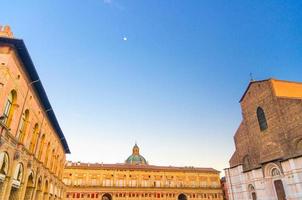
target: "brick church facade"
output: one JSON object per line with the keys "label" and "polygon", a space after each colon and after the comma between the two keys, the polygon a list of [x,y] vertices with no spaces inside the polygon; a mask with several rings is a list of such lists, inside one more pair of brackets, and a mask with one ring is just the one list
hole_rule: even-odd
{"label": "brick church facade", "polygon": [[258,199],[267,200],[295,200],[302,199],[302,100],[302,83],[283,81],[272,79],[258,81],[251,81],[248,87],[240,101],[243,119],[234,137],[235,145],[236,149],[230,160],[230,168],[225,169],[226,179],[228,187],[228,195],[230,200],[246,200],[250,199],[254,200]]}

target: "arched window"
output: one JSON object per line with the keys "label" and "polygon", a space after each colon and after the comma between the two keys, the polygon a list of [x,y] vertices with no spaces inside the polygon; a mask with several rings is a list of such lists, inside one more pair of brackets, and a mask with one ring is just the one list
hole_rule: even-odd
{"label": "arched window", "polygon": [[281,173],[280,173],[279,169],[275,168],[273,168],[271,172],[271,175],[274,176],[280,176]]}
{"label": "arched window", "polygon": [[[6,152],[1,152],[0,155],[0,174],[6,176],[8,172],[9,164],[8,156]],[[2,178],[1,176],[0,179]]]}
{"label": "arched window", "polygon": [[34,127],[34,128],[31,140],[30,145],[29,151],[32,153],[34,153],[35,147],[37,142],[39,131],[39,127],[37,123],[36,123]]}
{"label": "arched window", "polygon": [[55,148],[54,150],[53,148],[50,161],[49,169],[52,170],[53,168],[54,160],[55,154],[54,156],[55,152]]}
{"label": "arched window", "polygon": [[44,162],[45,166],[49,165],[48,164],[48,162],[50,147],[50,143],[49,141],[46,149],[45,161]]}
{"label": "arched window", "polygon": [[38,159],[41,160],[43,149],[44,151],[45,139],[45,135],[43,135],[41,139],[39,150],[38,155]]}
{"label": "arched window", "polygon": [[250,183],[248,187],[249,195],[250,195],[249,199],[256,200],[257,198],[255,189],[253,185],[251,184]]}
{"label": "arched window", "polygon": [[243,162],[243,170],[245,170],[249,169],[251,164],[250,162],[250,158],[247,154],[245,157],[244,155]]}
{"label": "arched window", "polygon": [[20,127],[19,129],[19,133],[18,140],[20,143],[24,143],[25,134],[27,129],[28,124],[29,112],[29,111],[30,110],[26,109],[22,116],[22,119],[21,119],[19,127]]}
{"label": "arched window", "polygon": [[13,176],[13,179],[16,181],[21,182],[21,181],[23,177],[23,165],[20,163],[18,163],[16,167],[15,172]]}
{"label": "arched window", "polygon": [[260,129],[262,131],[266,130],[268,127],[267,122],[264,111],[261,107],[258,107],[257,110],[257,116]]}
{"label": "arched window", "polygon": [[17,98],[17,94],[15,90],[12,90],[9,94],[5,105],[3,115],[4,119],[3,121],[6,125],[7,127],[11,127],[10,126],[12,119],[14,113],[16,100]]}

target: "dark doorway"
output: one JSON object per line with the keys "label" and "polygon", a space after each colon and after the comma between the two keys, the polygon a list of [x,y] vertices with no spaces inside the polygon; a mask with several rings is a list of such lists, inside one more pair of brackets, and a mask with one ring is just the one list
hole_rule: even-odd
{"label": "dark doorway", "polygon": [[107,193],[102,196],[102,200],[112,200],[112,196],[108,193]]}
{"label": "dark doorway", "polygon": [[274,184],[278,200],[286,200],[286,197],[282,181],[281,180],[278,180],[274,181]]}
{"label": "dark doorway", "polygon": [[252,192],[252,200],[257,200],[257,197],[255,192]]}
{"label": "dark doorway", "polygon": [[181,193],[178,197],[178,200],[187,200],[187,199],[186,195],[182,194]]}

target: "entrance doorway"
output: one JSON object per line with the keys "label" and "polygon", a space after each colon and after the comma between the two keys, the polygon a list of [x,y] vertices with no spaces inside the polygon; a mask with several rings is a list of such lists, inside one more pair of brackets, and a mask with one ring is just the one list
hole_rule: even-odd
{"label": "entrance doorway", "polygon": [[286,200],[285,190],[284,189],[283,184],[281,180],[278,180],[274,181],[275,190],[277,195],[278,200]]}
{"label": "entrance doorway", "polygon": [[187,198],[185,194],[181,194],[178,196],[178,200],[187,200]]}
{"label": "entrance doorway", "polygon": [[257,200],[257,197],[255,192],[252,192],[252,200]]}
{"label": "entrance doorway", "polygon": [[102,200],[112,200],[112,196],[108,193],[107,193],[102,196]]}

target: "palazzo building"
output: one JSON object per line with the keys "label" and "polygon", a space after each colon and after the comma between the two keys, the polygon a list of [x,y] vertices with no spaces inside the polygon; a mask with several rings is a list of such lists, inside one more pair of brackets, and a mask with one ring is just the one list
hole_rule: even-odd
{"label": "palazzo building", "polygon": [[219,171],[209,168],[182,167],[162,166],[149,165],[145,158],[139,154],[139,147],[135,144],[132,154],[126,159],[125,163],[117,164],[102,164],[76,163],[68,162],[64,170],[63,181],[67,185],[66,194],[66,200],[83,199],[121,200],[152,200],[156,199],[173,200],[185,200],[189,199],[196,200],[208,199],[223,200],[220,184]]}
{"label": "palazzo building", "polygon": [[70,152],[66,141],[46,94],[40,79],[24,43],[22,40],[13,38],[13,34],[8,26],[4,27],[0,26],[0,200],[46,200],[63,199],[65,188],[62,178],[63,170],[65,162],[65,154]]}
{"label": "palazzo building", "polygon": [[251,199],[268,200],[302,200],[302,83],[271,79],[259,81],[251,81],[243,96],[240,101],[243,119],[234,137],[235,145],[236,150],[230,160],[230,168],[225,169],[227,187],[228,195],[230,200],[247,200]]}

